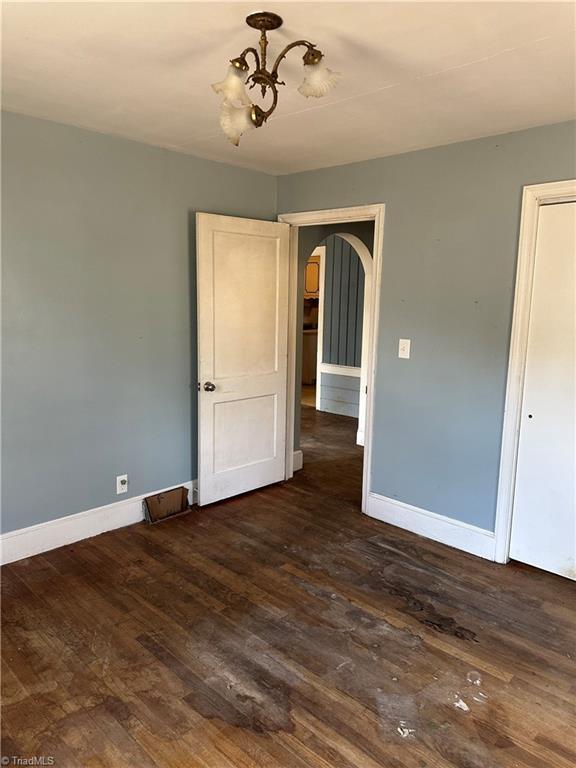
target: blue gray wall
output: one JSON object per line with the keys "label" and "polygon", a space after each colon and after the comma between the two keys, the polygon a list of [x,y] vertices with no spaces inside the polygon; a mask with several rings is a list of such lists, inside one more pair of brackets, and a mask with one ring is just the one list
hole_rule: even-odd
{"label": "blue gray wall", "polygon": [[359,257],[348,242],[332,234],[324,243],[326,248],[324,298],[323,346],[322,362],[332,364],[356,367],[361,367],[361,353],[364,298],[364,271]]}
{"label": "blue gray wall", "polygon": [[[491,530],[494,525],[499,459],[522,189],[524,185],[576,177],[575,123],[565,123],[376,160],[280,177],[278,183],[280,213],[383,202],[386,208],[375,408],[372,490],[382,495]],[[397,356],[398,338],[412,338],[411,360],[400,360]]]}
{"label": "blue gray wall", "polygon": [[[276,213],[384,202],[386,210],[372,474],[373,491],[486,528],[493,527],[522,185],[576,177],[574,124],[561,124],[346,166],[275,178],[73,128],[9,114],[3,120],[3,287],[3,530],[11,530],[115,501],[115,475],[130,473],[130,496],[183,482],[196,475],[194,211],[203,210],[271,220]],[[301,291],[304,265],[314,246],[336,229],[311,227],[300,230]],[[397,359],[398,337],[412,338],[412,357],[409,361]]]}
{"label": "blue gray wall", "polygon": [[194,213],[198,210],[273,220],[276,213],[276,178],[62,125],[4,113],[2,126],[3,382],[2,397],[3,531],[8,531],[117,501],[115,475],[129,473],[131,496],[178,484],[196,477],[196,339]]}

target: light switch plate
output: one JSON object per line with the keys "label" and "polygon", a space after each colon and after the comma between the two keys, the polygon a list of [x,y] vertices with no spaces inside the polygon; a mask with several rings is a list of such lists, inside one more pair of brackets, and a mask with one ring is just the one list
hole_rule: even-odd
{"label": "light switch plate", "polygon": [[409,339],[399,339],[398,352],[398,357],[404,359],[410,359],[410,354],[411,340]]}

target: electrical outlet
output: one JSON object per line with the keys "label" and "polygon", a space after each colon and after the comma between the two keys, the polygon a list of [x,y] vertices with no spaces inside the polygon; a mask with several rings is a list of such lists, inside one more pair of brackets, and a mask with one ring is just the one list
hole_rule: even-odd
{"label": "electrical outlet", "polygon": [[126,474],[117,476],[116,481],[116,491],[117,495],[127,493],[128,489],[128,476],[129,475]]}

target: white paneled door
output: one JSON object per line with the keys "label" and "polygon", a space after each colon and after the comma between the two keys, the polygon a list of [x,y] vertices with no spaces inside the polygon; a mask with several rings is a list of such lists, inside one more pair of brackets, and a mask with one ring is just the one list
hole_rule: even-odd
{"label": "white paneled door", "polygon": [[522,404],[511,540],[510,557],[557,574],[576,579],[576,490],[575,481],[576,459],[575,357],[576,341],[576,202],[541,206],[539,212],[524,388]]}
{"label": "white paneled door", "polygon": [[287,224],[199,213],[197,217],[198,368],[199,394],[198,498],[200,506],[283,480],[285,476],[289,260],[289,228]]}

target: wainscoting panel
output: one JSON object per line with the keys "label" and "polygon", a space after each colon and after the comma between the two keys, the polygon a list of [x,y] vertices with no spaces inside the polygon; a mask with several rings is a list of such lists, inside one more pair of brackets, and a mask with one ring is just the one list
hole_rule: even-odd
{"label": "wainscoting panel", "polygon": [[319,410],[332,413],[358,418],[359,412],[360,382],[359,368],[358,375],[354,376],[322,372],[320,374],[320,405]]}

